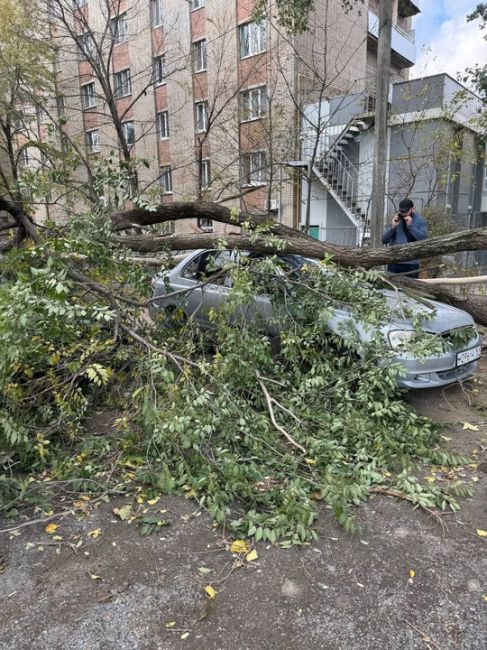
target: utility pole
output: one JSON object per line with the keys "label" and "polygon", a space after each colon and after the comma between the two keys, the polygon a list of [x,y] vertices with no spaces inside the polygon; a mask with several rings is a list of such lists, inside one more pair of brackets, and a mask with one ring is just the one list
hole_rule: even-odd
{"label": "utility pole", "polygon": [[386,186],[387,151],[387,137],[388,99],[390,78],[392,23],[392,15],[394,0],[381,0],[379,7],[379,21],[376,87],[376,102],[374,140],[374,152],[370,228],[370,243],[372,247],[380,247],[381,239],[384,228],[384,210]]}

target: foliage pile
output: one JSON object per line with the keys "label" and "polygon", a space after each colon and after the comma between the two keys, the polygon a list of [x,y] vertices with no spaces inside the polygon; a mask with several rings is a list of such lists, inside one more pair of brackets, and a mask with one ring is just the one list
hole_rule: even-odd
{"label": "foliage pile", "polygon": [[[325,260],[325,268],[311,265],[298,272],[285,266],[276,278],[274,258],[250,261],[244,255],[230,270],[233,289],[223,309],[209,314],[214,326],[209,334],[200,332],[178,312],[152,326],[141,306],[150,289],[149,276],[124,257],[102,229],[90,242],[70,234],[32,249],[10,252],[0,289],[0,447],[7,452],[8,463],[27,473],[50,469],[54,478],[100,480],[107,468],[100,469],[117,444],[119,467],[129,462],[135,469],[135,477],[156,492],[186,492],[232,533],[289,545],[312,540],[319,504],[326,504],[349,531],[355,527],[353,507],[366,499],[371,491],[391,490],[421,507],[457,507],[454,493],[463,494],[466,488],[454,485],[449,494],[432,485],[422,485],[411,473],[419,463],[451,464],[462,461],[440,447],[440,437],[431,422],[415,414],[402,399],[395,382],[399,369],[390,361],[391,350],[376,326],[391,315],[374,273],[340,270]],[[82,436],[84,418],[94,405],[104,403],[126,410],[121,438],[111,445],[93,445]],[[256,290],[273,296],[274,322],[245,318]],[[370,331],[367,344],[345,318],[340,336],[330,328],[339,310],[344,310]],[[418,337],[415,351],[425,353],[439,345],[435,338]],[[426,313],[416,319],[418,330]],[[266,336],[273,327],[278,336]],[[115,482],[120,474],[109,472]]]}

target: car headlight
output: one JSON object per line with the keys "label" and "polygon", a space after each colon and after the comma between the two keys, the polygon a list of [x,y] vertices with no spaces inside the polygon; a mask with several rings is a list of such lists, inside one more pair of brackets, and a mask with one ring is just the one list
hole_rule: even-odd
{"label": "car headlight", "polygon": [[396,349],[404,346],[412,340],[416,334],[414,330],[391,330],[388,334],[389,343],[392,348]]}

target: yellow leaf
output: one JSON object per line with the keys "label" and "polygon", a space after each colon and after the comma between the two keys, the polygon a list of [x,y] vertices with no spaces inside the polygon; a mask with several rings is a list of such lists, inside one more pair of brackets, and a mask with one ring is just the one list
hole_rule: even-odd
{"label": "yellow leaf", "polygon": [[89,501],[90,499],[90,497],[86,495],[81,495],[80,498],[81,499],[85,501]]}
{"label": "yellow leaf", "polygon": [[217,593],[214,588],[210,585],[209,585],[205,587],[205,591],[209,597],[210,599],[214,599],[216,597]]}
{"label": "yellow leaf", "polygon": [[487,537],[487,532],[486,530],[478,529],[476,531],[479,537]]}
{"label": "yellow leaf", "polygon": [[470,424],[469,422],[465,422],[463,425],[463,430],[478,431],[479,431],[479,427],[475,425]]}
{"label": "yellow leaf", "polygon": [[409,575],[412,580],[415,576],[415,571],[412,569],[409,570]]}
{"label": "yellow leaf", "polygon": [[165,623],[165,628],[169,628],[168,629],[172,628],[176,625],[176,621],[172,621]]}
{"label": "yellow leaf", "polygon": [[487,595],[484,595],[483,598],[483,600],[487,602]]}
{"label": "yellow leaf", "polygon": [[142,504],[144,503],[144,499],[142,497],[138,496],[136,499],[137,503]]}
{"label": "yellow leaf", "polygon": [[180,637],[183,641],[184,640],[189,636],[189,632],[187,632],[183,633]]}
{"label": "yellow leaf", "polygon": [[243,554],[245,554],[249,552],[249,548],[247,543],[243,540],[234,540],[231,545],[230,549],[232,553]]}
{"label": "yellow leaf", "polygon": [[55,541],[60,541],[64,538],[62,536],[58,535],[53,535],[53,538],[51,538]]}
{"label": "yellow leaf", "polygon": [[435,478],[434,476],[428,476],[424,479],[429,483],[434,483],[436,479]]}
{"label": "yellow leaf", "polygon": [[251,552],[246,555],[246,558],[247,562],[251,562],[256,560],[258,559],[258,555],[255,549],[254,548]]}
{"label": "yellow leaf", "polygon": [[89,532],[88,531],[88,536],[89,536],[94,539],[98,538],[101,534],[101,529],[99,528],[97,528],[93,530]]}
{"label": "yellow leaf", "polygon": [[91,574],[89,574],[92,580],[101,580],[101,577],[95,574],[89,573]]}
{"label": "yellow leaf", "polygon": [[305,462],[310,465],[315,465],[316,463],[315,459],[307,458],[306,457]]}
{"label": "yellow leaf", "polygon": [[155,497],[157,498],[150,499],[146,502],[150,505],[154,505],[159,501],[159,497]]}
{"label": "yellow leaf", "polygon": [[45,532],[49,534],[53,534],[58,529],[58,525],[53,523],[49,524],[45,527]]}

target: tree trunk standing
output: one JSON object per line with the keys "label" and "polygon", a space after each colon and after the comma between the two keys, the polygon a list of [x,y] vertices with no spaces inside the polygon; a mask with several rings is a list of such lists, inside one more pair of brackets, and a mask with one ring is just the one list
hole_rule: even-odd
{"label": "tree trunk standing", "polygon": [[386,190],[387,142],[388,97],[389,91],[391,56],[392,18],[392,10],[393,0],[381,0],[379,10],[379,21],[376,90],[376,103],[374,135],[374,152],[370,228],[370,243],[373,248],[378,248],[381,244],[381,240],[384,227],[384,201]]}

